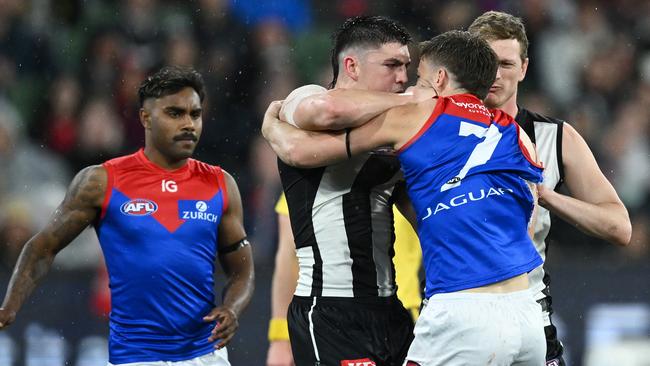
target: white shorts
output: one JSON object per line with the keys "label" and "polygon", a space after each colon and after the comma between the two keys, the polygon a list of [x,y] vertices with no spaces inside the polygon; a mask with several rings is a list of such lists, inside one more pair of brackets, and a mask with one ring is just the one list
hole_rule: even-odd
{"label": "white shorts", "polygon": [[188,360],[178,361],[155,361],[139,362],[120,364],[115,365],[108,362],[108,366],[230,366],[228,358],[227,348],[222,348],[211,353]]}
{"label": "white shorts", "polygon": [[453,293],[433,295],[425,305],[416,323],[414,331],[415,337],[408,352],[407,360],[423,366],[457,366],[480,365],[501,366],[518,365],[543,366],[545,362],[546,344],[541,306],[534,299],[531,293],[527,290],[505,294],[475,293]]}

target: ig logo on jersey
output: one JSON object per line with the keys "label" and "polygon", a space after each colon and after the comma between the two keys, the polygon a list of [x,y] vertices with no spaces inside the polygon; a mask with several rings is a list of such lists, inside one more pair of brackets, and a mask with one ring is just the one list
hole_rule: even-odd
{"label": "ig logo on jersey", "polygon": [[175,181],[171,180],[162,180],[161,184],[161,188],[162,192],[177,192],[178,188],[177,184]]}

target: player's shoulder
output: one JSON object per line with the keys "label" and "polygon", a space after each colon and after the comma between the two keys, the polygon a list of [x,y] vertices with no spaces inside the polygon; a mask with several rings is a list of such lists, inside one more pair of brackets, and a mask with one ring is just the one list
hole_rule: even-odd
{"label": "player's shoulder", "polygon": [[422,101],[404,104],[390,109],[389,113],[394,115],[398,119],[401,121],[412,121],[414,116],[417,121],[417,117],[428,117],[439,103],[441,99],[437,98],[430,98]]}
{"label": "player's shoulder", "polygon": [[528,124],[541,123],[555,124],[561,127],[565,122],[564,120],[529,110],[525,108],[519,107],[517,115],[516,114],[515,119],[520,125],[524,126]]}
{"label": "player's shoulder", "polygon": [[315,84],[308,84],[299,87],[295,89],[287,96],[286,100],[294,99],[298,97],[303,98],[311,95],[323,93],[327,91],[325,87]]}
{"label": "player's shoulder", "polygon": [[116,157],[108,160],[103,163],[102,166],[118,167],[125,166],[133,165],[138,163],[137,155],[142,152],[140,150],[136,152],[131,154]]}
{"label": "player's shoulder", "polygon": [[81,178],[95,180],[106,180],[107,175],[107,171],[106,167],[102,164],[103,165],[94,165],[88,166],[82,169],[78,172],[76,176]]}
{"label": "player's shoulder", "polygon": [[191,158],[187,160],[189,165],[190,163],[190,169],[194,170],[195,171],[205,171],[212,172],[216,170],[223,170],[220,166],[208,163],[197,159]]}
{"label": "player's shoulder", "polygon": [[223,179],[228,184],[230,180],[234,182],[234,177],[221,167],[222,166],[212,164],[199,160],[191,158],[188,161],[192,175],[197,176],[212,176],[216,175],[219,179]]}
{"label": "player's shoulder", "polygon": [[489,113],[491,114],[491,119],[496,122],[499,123],[508,123],[516,121],[513,117],[504,111],[500,109],[489,109]]}
{"label": "player's shoulder", "polygon": [[93,202],[97,205],[100,205],[105,195],[106,190],[108,186],[108,173],[106,167],[103,165],[92,165],[83,169],[78,172],[70,185],[69,190],[71,197],[80,198],[87,202]]}

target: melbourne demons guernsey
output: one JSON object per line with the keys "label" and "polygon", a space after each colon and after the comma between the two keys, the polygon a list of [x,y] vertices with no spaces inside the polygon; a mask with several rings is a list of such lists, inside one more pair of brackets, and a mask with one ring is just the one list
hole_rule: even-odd
{"label": "melbourne demons guernsey", "polygon": [[[564,121],[535,113],[519,107],[515,119],[528,135],[536,146],[539,161],[543,162],[544,168],[544,186],[552,190],[558,190],[564,179],[562,156],[562,134]],[[540,256],[545,260],[548,249],[546,241],[551,225],[551,214],[545,207],[537,206],[536,224],[533,241]],[[545,273],[543,266],[540,266],[530,273],[530,287],[534,292],[537,300],[548,296],[548,287],[551,278]]]}
{"label": "melbourne demons guernsey", "polygon": [[218,227],[222,214],[227,209],[227,196],[222,169],[191,159],[180,169],[168,171],[153,164],[141,150],[134,154],[111,160],[103,164],[107,172],[108,182],[101,216],[96,228],[109,273],[112,303],[110,319],[109,362],[115,364],[150,361],[176,361],[194,358],[214,351],[213,343],[208,341],[214,324],[201,320],[214,307],[213,276],[217,249]]}
{"label": "melbourne demons guernsey", "polygon": [[426,296],[478,287],[502,281],[532,270],[543,263],[526,232],[533,211],[534,199],[526,181],[541,182],[543,169],[531,161],[519,139],[519,128],[512,118],[500,110],[489,111],[477,97],[466,94],[439,98],[431,115],[419,132],[401,148],[399,156],[411,199],[418,218],[418,234],[422,245],[426,279]]}

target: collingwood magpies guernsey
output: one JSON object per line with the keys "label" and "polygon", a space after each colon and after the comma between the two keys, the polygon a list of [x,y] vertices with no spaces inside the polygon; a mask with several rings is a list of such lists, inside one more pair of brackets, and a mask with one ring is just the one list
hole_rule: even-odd
{"label": "collingwood magpies guernsey", "polygon": [[109,274],[112,306],[110,317],[109,362],[115,364],[151,361],[175,361],[191,359],[214,351],[213,343],[208,341],[214,322],[205,322],[201,319],[214,308],[213,276],[217,254],[218,227],[222,214],[227,208],[227,196],[223,174],[220,168],[191,159],[181,168],[171,171],[165,170],[150,162],[141,150],[134,154],[114,159],[103,164],[107,172],[108,180],[105,199],[96,229],[104,255]]}
{"label": "collingwood magpies guernsey", "polygon": [[278,160],[280,175],[287,201],[299,265],[299,276],[295,296],[336,297],[387,297],[396,293],[394,269],[392,261],[394,235],[393,231],[392,196],[396,184],[401,178],[399,162],[393,153],[372,152],[355,156],[346,161],[325,167],[312,169],[302,169],[289,166]]}
{"label": "collingwood magpies guernsey", "polygon": [[510,116],[499,110],[488,110],[478,98],[467,93],[440,98],[430,116],[419,132],[399,150],[399,156],[410,196],[418,218],[418,235],[422,246],[426,278],[426,298],[438,293],[453,292],[487,285],[505,280],[530,271],[543,263],[527,233],[527,229],[534,205],[534,200],[527,181],[538,183],[542,180],[542,168],[531,161],[519,139],[519,127]]}
{"label": "collingwood magpies guernsey", "polygon": [[[564,180],[562,157],[562,141],[563,121],[538,114],[519,107],[515,120],[526,132],[536,146],[539,161],[544,164],[544,186],[552,190],[557,190]],[[533,241],[540,256],[545,260],[548,248],[545,241],[551,226],[550,212],[539,205],[537,209],[536,223]],[[544,271],[543,266],[539,266],[529,274],[530,286],[538,300],[548,295],[544,291],[550,280]]]}

